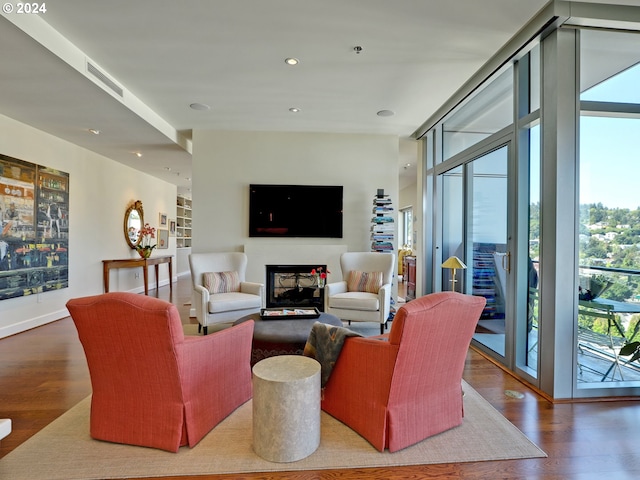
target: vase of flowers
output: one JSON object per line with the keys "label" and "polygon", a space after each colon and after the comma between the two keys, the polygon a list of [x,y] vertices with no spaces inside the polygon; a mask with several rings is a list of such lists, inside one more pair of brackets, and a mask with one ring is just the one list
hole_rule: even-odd
{"label": "vase of flowers", "polygon": [[324,287],[326,283],[327,274],[330,273],[328,270],[325,272],[323,271],[323,267],[320,267],[312,269],[311,274],[311,275],[316,277],[316,283],[319,289],[320,288],[324,288]]}
{"label": "vase of flowers", "polygon": [[136,246],[136,250],[142,258],[149,258],[153,250],[156,246],[156,244],[151,245],[152,239],[155,239],[155,228],[151,227],[147,222],[140,231],[140,243]]}

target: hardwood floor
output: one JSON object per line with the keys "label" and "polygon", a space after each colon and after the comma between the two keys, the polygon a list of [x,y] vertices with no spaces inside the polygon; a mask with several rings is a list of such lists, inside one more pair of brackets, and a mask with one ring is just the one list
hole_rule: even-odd
{"label": "hardwood floor", "polygon": [[[491,479],[623,479],[640,477],[640,455],[637,433],[640,422],[640,404],[634,401],[622,401],[562,404],[551,404],[476,352],[470,350],[463,377],[488,401],[548,454],[548,458],[423,466],[366,469],[352,469],[208,476],[198,477],[204,479],[281,479],[285,480],[302,479],[419,479],[442,478]],[[77,403],[90,394],[90,382],[84,354],[71,319],[67,318],[24,333],[0,340],[0,418],[12,418],[13,432],[0,443],[0,459]],[[182,276],[175,286],[172,300],[167,287],[161,287],[157,295],[176,304],[185,323],[195,323],[188,316],[190,293],[190,279]],[[519,399],[504,395],[508,389],[524,393],[524,398]],[[195,477],[162,477],[166,480],[191,479]]]}

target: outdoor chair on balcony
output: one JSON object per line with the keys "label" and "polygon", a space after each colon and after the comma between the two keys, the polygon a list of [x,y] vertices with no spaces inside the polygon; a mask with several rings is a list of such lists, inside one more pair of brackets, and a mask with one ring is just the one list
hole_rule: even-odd
{"label": "outdoor chair on balcony", "polygon": [[579,314],[589,319],[604,319],[607,324],[606,334],[597,332],[590,328],[579,326],[578,331],[578,346],[579,358],[578,365],[580,372],[587,371],[601,376],[601,381],[606,381],[609,376],[614,380],[616,373],[620,376],[619,380],[624,380],[621,363],[618,354],[625,341],[624,333],[615,317],[613,306],[584,300],[579,300]]}

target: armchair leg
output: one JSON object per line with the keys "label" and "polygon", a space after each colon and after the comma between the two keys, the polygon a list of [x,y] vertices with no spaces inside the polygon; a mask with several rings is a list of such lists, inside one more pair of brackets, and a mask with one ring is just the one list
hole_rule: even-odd
{"label": "armchair leg", "polygon": [[203,326],[203,335],[207,335],[208,333],[208,328],[207,326]]}
{"label": "armchair leg", "polygon": [[199,322],[198,324],[198,333],[201,333],[202,327],[202,326]]}
{"label": "armchair leg", "polygon": [[384,330],[386,325],[386,323],[382,324],[381,325],[380,330],[380,334],[382,335],[384,334]]}

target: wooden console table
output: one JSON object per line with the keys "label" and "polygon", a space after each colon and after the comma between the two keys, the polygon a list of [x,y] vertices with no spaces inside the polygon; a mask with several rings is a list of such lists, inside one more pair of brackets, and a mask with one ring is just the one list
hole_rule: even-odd
{"label": "wooden console table", "polygon": [[143,272],[145,295],[148,295],[148,266],[155,265],[156,287],[156,291],[159,287],[159,264],[168,263],[170,292],[172,292],[172,256],[159,256],[157,257],[151,257],[147,259],[140,258],[136,259],[125,259],[103,260],[103,277],[105,293],[109,291],[109,273],[111,269],[132,268],[143,268]]}

